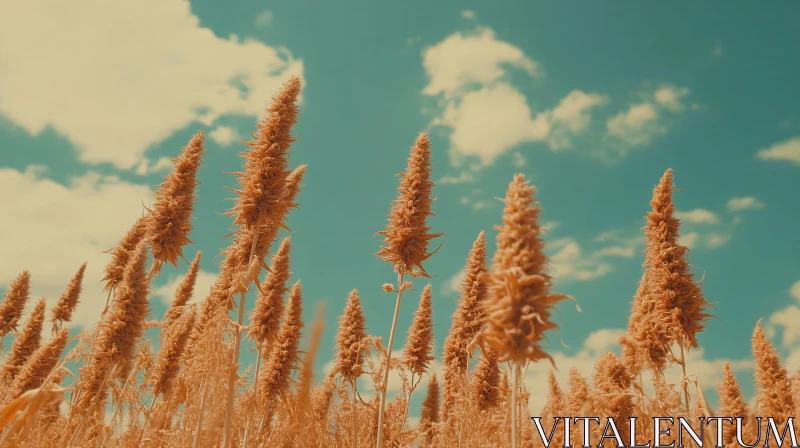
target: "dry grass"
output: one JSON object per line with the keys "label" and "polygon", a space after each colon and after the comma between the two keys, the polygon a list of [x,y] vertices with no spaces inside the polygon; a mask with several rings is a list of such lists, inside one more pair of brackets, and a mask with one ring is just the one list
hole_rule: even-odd
{"label": "dry grass", "polygon": [[[194,288],[200,257],[198,252],[170,308],[160,321],[148,321],[150,284],[163,262],[177,263],[189,241],[197,169],[204,150],[202,131],[193,137],[158,191],[156,204],[136,221],[114,250],[104,272],[109,301],[96,327],[70,337],[65,326],[78,302],[86,265],[81,266],[51,315],[54,336],[41,344],[45,307],[41,300],[19,330],[22,310],[29,298],[31,275],[25,270],[12,282],[0,306],[0,337],[12,333],[15,339],[0,371],[0,447],[238,447],[242,446],[321,447],[439,446],[444,447],[542,446],[526,412],[530,393],[518,377],[530,362],[548,362],[549,356],[539,344],[556,325],[550,318],[556,303],[569,297],[551,292],[534,188],[519,174],[509,184],[492,262],[487,266],[487,243],[481,231],[467,258],[460,299],[443,352],[442,390],[431,365],[434,360],[431,285],[423,290],[401,359],[386,359],[394,344],[399,303],[411,286],[408,277],[430,277],[422,265],[432,254],[427,245],[440,234],[432,233],[425,220],[431,215],[430,144],[424,132],[416,138],[390,214],[379,256],[391,265],[398,282],[383,285],[384,292],[396,294],[396,307],[388,345],[367,333],[359,291],[352,290],[339,322],[334,369],[326,378],[314,378],[314,366],[322,332],[322,312],[311,327],[309,348],[303,352],[302,291],[299,282],[290,287],[290,239],[282,241],[268,267],[266,259],[295,201],[306,167],[289,170],[290,131],[298,116],[299,79],[294,78],[277,94],[249,143],[231,216],[238,227],[231,245],[224,250],[220,276],[198,309],[187,304]],[[789,376],[759,325],[753,335],[759,405],[749,409],[728,366],[719,385],[720,407],[716,414],[709,408],[685,361],[685,351],[698,348],[696,336],[709,316],[699,283],[689,274],[686,248],[678,244],[679,221],[673,216],[673,175],[669,169],[656,187],[644,230],[647,246],[642,279],[634,299],[628,334],[622,339],[623,357],[608,352],[598,360],[590,380],[571,370],[568,385],[561,385],[550,375],[547,402],[541,413],[547,428],[558,415],[613,417],[624,425],[630,416],[639,417],[646,435],[651,416],[737,415],[745,417],[746,441],[755,439],[754,415],[771,415],[781,423],[797,411],[798,378]],[[241,338],[248,337],[259,349],[255,368],[239,374]],[[410,397],[424,377],[430,377],[417,425],[408,419]],[[684,369],[684,382],[668,385],[662,373],[676,363]],[[389,368],[399,373],[403,387],[394,397],[387,394]],[[365,400],[356,385],[371,378],[373,395]],[[247,293],[255,292],[249,324],[244,322]],[[144,340],[145,329],[159,326],[157,341]],[[642,385],[643,369],[652,372],[653,387]],[[570,434],[574,441],[583,436],[583,428],[575,426]],[[77,375],[65,368],[67,361],[80,364]],[[80,341],[70,353],[63,353],[69,341]],[[598,441],[601,429],[594,427],[591,435]],[[725,440],[731,442],[734,434],[726,429]]]}

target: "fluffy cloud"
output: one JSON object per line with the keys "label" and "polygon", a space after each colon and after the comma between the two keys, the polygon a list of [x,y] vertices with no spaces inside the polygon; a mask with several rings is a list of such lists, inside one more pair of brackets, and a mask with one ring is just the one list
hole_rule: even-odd
{"label": "fluffy cloud", "polygon": [[725,245],[732,237],[735,226],[741,222],[742,218],[738,212],[760,209],[766,206],[754,196],[745,196],[743,197],[734,197],[728,200],[725,207],[729,211],[738,214],[732,217],[728,216],[723,220],[721,214],[704,208],[699,208],[687,211],[676,211],[675,216],[681,220],[681,234],[678,242],[691,250],[698,249],[715,249]]}
{"label": "fluffy cloud", "polygon": [[606,121],[607,134],[612,142],[616,142],[615,147],[618,154],[623,154],[633,147],[647,145],[657,136],[665,134],[670,129],[670,119],[687,108],[682,101],[690,92],[688,88],[669,85],[661,85],[652,92],[647,94],[644,101],[630,105],[627,110],[621,111]]}
{"label": "fluffy cloud", "polygon": [[662,85],[655,91],[654,96],[655,101],[659,104],[674,112],[678,112],[684,109],[685,105],[680,101],[689,94],[689,89],[685,88],[681,88],[674,86],[666,85]]}
{"label": "fluffy cloud", "polygon": [[552,108],[534,114],[530,109],[528,98],[508,81],[509,69],[519,70],[536,79],[541,73],[540,64],[525,55],[522,50],[506,42],[497,39],[493,31],[482,26],[470,33],[457,32],[423,51],[423,65],[430,81],[421,93],[436,97],[441,100],[442,111],[432,122],[433,126],[448,128],[450,132],[451,161],[458,166],[467,158],[477,158],[483,166],[490,165],[499,157],[520,144],[537,141],[546,141],[552,150],[571,147],[571,137],[585,131],[591,122],[591,111],[607,103],[609,99],[603,95],[575,90],[571,92]]}
{"label": "fluffy cloud", "polygon": [[141,159],[135,170],[136,174],[142,176],[154,173],[164,172],[170,170],[174,165],[171,159],[167,157],[161,157],[154,163],[149,160],[145,158]]}
{"label": "fluffy cloud", "polygon": [[124,182],[114,176],[103,176],[91,172],[83,176],[72,178],[66,186],[44,178],[42,170],[31,168],[24,172],[8,169],[0,169],[0,189],[7,198],[3,208],[13,219],[4,219],[4,233],[20,237],[7,239],[3,247],[4,256],[0,258],[0,284],[6,286],[21,270],[30,269],[32,278],[32,297],[46,297],[51,305],[56,302],[81,263],[88,262],[80,303],[74,315],[73,325],[87,326],[95,323],[106,302],[107,294],[102,292],[101,276],[110,256],[102,252],[113,248],[131,225],[142,214],[142,203],[152,201],[152,192],[148,187]]}
{"label": "fluffy cloud", "polygon": [[650,103],[643,103],[633,105],[626,111],[621,112],[608,120],[607,125],[609,135],[617,138],[623,142],[633,145],[643,145],[649,143],[654,136],[666,132],[666,128],[658,123],[658,113],[654,105]]}
{"label": "fluffy cloud", "polygon": [[111,163],[121,169],[135,169],[146,149],[196,121],[210,126],[219,116],[231,114],[254,116],[262,114],[265,103],[291,74],[302,76],[304,65],[285,49],[271,47],[251,39],[240,40],[235,34],[223,39],[202,26],[186,0],[145,0],[135,3],[75,0],[66,9],[58,0],[34,0],[19,3],[12,14],[0,14],[0,98],[0,112],[32,135],[51,127],[70,140],[78,150],[82,161],[93,163]]}
{"label": "fluffy cloud", "polygon": [[613,272],[612,258],[631,258],[635,255],[641,239],[640,237],[632,237],[618,231],[606,231],[595,237],[592,245],[596,248],[587,251],[578,241],[572,238],[561,238],[546,242],[546,249],[551,252],[550,259],[550,264],[553,276],[560,280],[586,281],[605,276]]}
{"label": "fluffy cloud", "polygon": [[745,210],[760,209],[764,208],[766,206],[763,202],[752,196],[746,196],[744,197],[735,197],[728,200],[726,204],[727,209],[732,212],[737,212]]}
{"label": "fluffy cloud", "polygon": [[450,128],[451,157],[456,164],[460,164],[464,157],[477,157],[483,165],[491,165],[497,157],[523,142],[541,140],[546,138],[550,130],[550,125],[544,114],[533,117],[524,95],[508,83],[499,83],[464,94],[459,101],[449,102],[442,116],[435,120],[433,124]]}
{"label": "fluffy cloud", "polygon": [[210,138],[217,143],[222,146],[228,146],[233,143],[239,140],[239,136],[235,129],[228,126],[218,126],[209,133]]}
{"label": "fluffy cloud", "polygon": [[773,334],[777,332],[781,332],[781,342],[783,347],[788,353],[784,367],[793,372],[800,368],[800,347],[797,343],[800,339],[800,281],[796,281],[789,289],[788,294],[796,301],[782,309],[775,312],[767,319],[765,329],[769,334]]}
{"label": "fluffy cloud", "polygon": [[504,77],[506,73],[504,66],[508,65],[523,70],[533,77],[540,74],[540,64],[524,55],[522,50],[506,42],[496,39],[494,32],[488,28],[482,27],[471,33],[458,32],[449,36],[441,42],[422,51],[423,65],[430,81],[421,93],[432,96],[442,94],[450,98],[468,86],[490,84]]}
{"label": "fluffy cloud", "polygon": [[559,280],[566,280],[570,279],[574,280],[583,281],[590,280],[607,275],[613,270],[610,264],[598,257],[594,257],[585,255],[578,242],[570,238],[566,238],[550,242],[550,248],[556,251],[550,257],[550,263],[552,270],[552,275]]}
{"label": "fluffy cloud", "polygon": [[682,221],[700,224],[715,224],[719,223],[719,217],[713,212],[706,209],[700,208],[688,211],[676,211],[674,215]]}
{"label": "fluffy cloud", "polygon": [[[200,270],[198,273],[192,297],[188,304],[198,303],[207,297],[212,285],[217,277],[217,274]],[[171,303],[179,286],[184,280],[184,276],[175,276],[168,279],[165,284],[153,290],[152,295],[161,299],[164,304]]]}
{"label": "fluffy cloud", "polygon": [[769,160],[786,161],[800,166],[800,137],[794,137],[784,141],[773,145],[767,148],[759,150],[756,154],[756,158],[764,160]]}

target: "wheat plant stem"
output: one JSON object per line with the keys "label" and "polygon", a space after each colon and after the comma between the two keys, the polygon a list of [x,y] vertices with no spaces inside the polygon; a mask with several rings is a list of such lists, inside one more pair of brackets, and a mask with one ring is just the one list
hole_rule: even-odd
{"label": "wheat plant stem", "polygon": [[202,385],[202,392],[199,413],[197,422],[195,432],[193,443],[193,448],[198,448],[199,442],[200,434],[202,427],[204,411],[207,394],[208,383],[205,380]]}
{"label": "wheat plant stem", "polygon": [[143,423],[141,432],[140,432],[136,442],[136,446],[139,446],[140,443],[145,434],[145,432],[149,423],[153,408],[155,404],[157,397],[155,394],[152,398],[147,410],[144,423]]}
{"label": "wheat plant stem", "polygon": [[[254,401],[258,401],[258,377],[260,368],[261,354],[262,346],[257,346],[257,355],[253,386],[253,393]],[[251,419],[248,417],[245,424],[245,429],[242,446],[246,448],[248,446],[248,442],[249,436]]]}
{"label": "wheat plant stem", "polygon": [[511,409],[512,414],[511,419],[511,444],[512,448],[518,448],[518,408],[517,403],[519,396],[518,397],[519,375],[519,367],[515,361],[513,364],[512,386]]}
{"label": "wheat plant stem", "polygon": [[383,425],[386,402],[388,381],[391,364],[391,356],[394,339],[401,300],[404,288],[403,287],[404,274],[398,274],[398,290],[394,313],[386,355],[386,363],[382,385],[381,396],[378,415],[377,442],[376,447],[383,448]]}
{"label": "wheat plant stem", "polygon": [[685,411],[689,414],[689,393],[687,381],[686,366],[686,362],[684,346],[684,342],[682,339],[679,344],[681,351],[681,361],[682,375],[683,377],[682,382],[682,386],[684,393],[685,407]]}
{"label": "wheat plant stem", "polygon": [[352,380],[353,395],[352,398],[352,430],[353,444],[353,448],[358,448],[357,427],[357,412],[356,408],[357,388],[357,378]]}
{"label": "wheat plant stem", "polygon": [[[234,352],[228,384],[224,432],[223,448],[230,448],[231,440],[232,422],[235,392],[235,385],[238,372],[238,366],[241,344],[241,328],[243,324],[245,304],[246,304],[246,292],[252,279],[246,279],[246,284],[241,286],[243,289],[240,295],[237,323],[234,327]],[[254,228],[252,244],[250,250],[250,254],[248,258],[248,266],[253,260],[255,254],[261,223],[260,221]]]}

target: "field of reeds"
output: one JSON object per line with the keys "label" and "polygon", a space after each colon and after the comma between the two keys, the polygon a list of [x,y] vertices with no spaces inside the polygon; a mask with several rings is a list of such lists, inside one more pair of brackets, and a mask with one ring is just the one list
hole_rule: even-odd
{"label": "field of reeds", "polygon": [[[22,311],[30,299],[31,274],[25,269],[9,286],[0,305],[0,336],[14,335],[0,370],[0,447],[448,447],[543,446],[529,415],[541,415],[548,431],[556,416],[614,417],[624,443],[629,444],[628,417],[640,417],[642,444],[652,432],[652,417],[742,416],[745,441],[750,444],[763,433],[753,416],[771,416],[781,425],[796,413],[799,379],[788,375],[759,325],[752,334],[758,404],[749,408],[728,365],[724,369],[717,410],[710,407],[685,361],[687,351],[698,349],[697,335],[711,316],[698,279],[690,271],[687,249],[679,243],[679,221],[673,214],[673,173],[668,169],[656,185],[643,231],[646,245],[642,279],[632,303],[627,334],[621,340],[621,357],[610,352],[599,358],[590,379],[571,369],[568,384],[559,384],[551,373],[546,407],[528,410],[529,392],[520,379],[529,363],[552,362],[540,344],[557,325],[550,316],[559,302],[574,298],[552,291],[534,187],[520,174],[509,182],[493,255],[482,231],[471,248],[465,247],[466,265],[458,303],[443,349],[440,378],[431,369],[433,348],[431,285],[414,291],[412,281],[428,278],[424,263],[434,255],[442,235],[427,225],[433,204],[430,176],[430,144],[424,132],[416,136],[391,209],[377,256],[388,263],[383,293],[395,299],[394,320],[388,340],[368,334],[359,292],[353,289],[338,321],[334,369],[322,378],[314,369],[325,317],[319,308],[315,322],[302,322],[304,303],[301,283],[290,284],[291,237],[278,240],[306,174],[306,166],[290,167],[289,159],[301,82],[294,77],[278,91],[247,146],[230,216],[236,229],[222,254],[220,273],[207,297],[196,306],[190,304],[201,256],[198,251],[165,315],[151,316],[148,299],[152,282],[164,264],[182,265],[190,231],[198,169],[204,156],[203,131],[194,135],[159,188],[154,201],[110,252],[103,276],[109,300],[96,327],[71,335],[66,327],[80,298],[85,265],[80,267],[55,307],[48,310],[41,299],[23,322]],[[419,302],[410,328],[396,328],[400,300]],[[245,337],[259,349],[252,369],[240,370],[241,350]],[[390,369],[399,372],[403,386],[394,397],[386,392]],[[683,368],[683,382],[668,384],[663,373],[674,364]],[[722,427],[725,446],[735,446],[735,426]],[[357,385],[371,378],[370,399],[363,399]],[[425,396],[420,410],[409,410],[411,394]],[[570,429],[573,446],[583,437],[581,426]],[[552,446],[564,446],[565,433],[556,430]],[[592,426],[592,440],[599,441],[605,424]],[[143,340],[147,330],[158,331],[157,342]],[[396,349],[403,356],[386,359]],[[44,342],[43,331],[53,335]]]}

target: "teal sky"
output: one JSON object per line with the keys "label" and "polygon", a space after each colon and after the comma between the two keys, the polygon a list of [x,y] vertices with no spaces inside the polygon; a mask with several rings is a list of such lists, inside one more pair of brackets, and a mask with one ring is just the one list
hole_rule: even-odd
{"label": "teal sky", "polygon": [[[800,209],[795,193],[800,190],[800,67],[796,58],[800,32],[800,5],[793,3],[688,4],[496,2],[490,7],[482,2],[230,2],[158,0],[139,2],[136,9],[84,0],[57,9],[43,0],[3,5],[0,36],[0,291],[23,269],[32,270],[33,294],[54,301],[82,261],[89,261],[86,290],[76,326],[94,322],[105,300],[97,283],[110,250],[134,220],[170,168],[163,157],[174,157],[198,129],[205,129],[207,154],[201,171],[192,238],[186,257],[202,249],[205,288],[211,281],[232,220],[222,214],[231,206],[229,187],[235,187],[242,144],[274,92],[291,73],[302,77],[305,85],[290,163],[310,165],[289,224],[293,231],[292,271],[303,287],[309,325],[317,302],[325,302],[327,321],[319,362],[320,372],[332,357],[336,320],[351,289],[359,288],[370,332],[387,340],[394,300],[380,286],[395,279],[390,266],[376,258],[382,230],[412,143],[420,130],[431,134],[436,199],[431,229],[446,234],[442,248],[426,265],[433,285],[437,357],[458,297],[451,287],[478,232],[486,229],[491,250],[503,207],[499,201],[514,173],[524,173],[538,191],[556,291],[574,295],[583,312],[564,302],[555,317],[561,329],[550,337],[562,379],[574,364],[586,375],[601,352],[616,349],[641,272],[642,228],[654,185],[667,168],[674,169],[684,243],[717,317],[699,338],[703,349],[689,365],[712,397],[724,360],[732,361],[746,394],[753,396],[749,340],[756,322],[761,318],[791,371],[800,368]],[[185,265],[168,269],[155,281],[151,316],[161,316]],[[401,348],[424,278],[401,307],[397,348]],[[542,398],[546,366],[533,366],[529,373],[534,395]]]}

